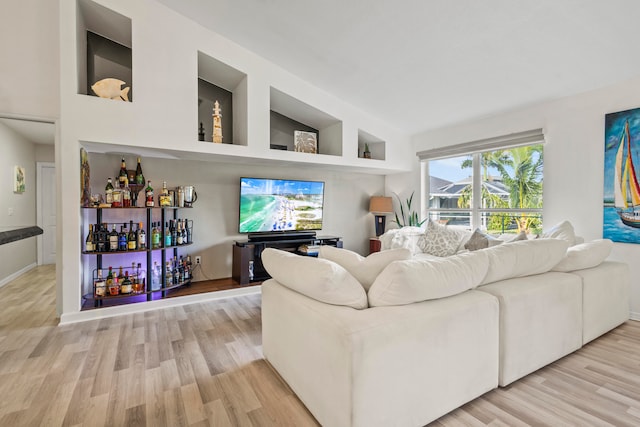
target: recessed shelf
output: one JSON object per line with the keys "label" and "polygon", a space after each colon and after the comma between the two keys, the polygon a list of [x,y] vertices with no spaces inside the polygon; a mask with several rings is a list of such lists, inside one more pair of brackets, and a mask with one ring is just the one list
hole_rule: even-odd
{"label": "recessed shelf", "polygon": [[[317,131],[318,153],[336,156],[342,156],[342,121],[283,92],[271,86],[270,91],[271,129],[271,145],[293,147],[294,131],[299,130]],[[290,126],[297,123],[307,129],[294,129]]]}
{"label": "recessed shelf", "polygon": [[386,156],[386,142],[360,129],[358,129],[358,157],[365,158],[365,150],[368,145],[370,153],[370,159],[385,160]]}
{"label": "recessed shelf", "polygon": [[125,82],[121,89],[129,87],[128,99],[132,100],[133,93],[132,74],[132,23],[131,19],[94,2],[90,0],[78,0],[78,10],[76,23],[77,33],[78,85],[76,93],[97,96],[90,87],[95,83],[106,78],[114,78]]}
{"label": "recessed shelf", "polygon": [[212,143],[213,127],[213,109],[215,101],[218,101],[221,111],[223,144],[247,145],[248,122],[247,117],[247,75],[240,71],[220,61],[209,56],[202,52],[198,52],[198,121],[193,129],[196,136],[201,122],[204,128],[204,142]]}

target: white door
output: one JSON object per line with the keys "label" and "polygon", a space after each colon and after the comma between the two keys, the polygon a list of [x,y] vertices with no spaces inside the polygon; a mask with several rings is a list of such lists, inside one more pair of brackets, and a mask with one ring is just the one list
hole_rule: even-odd
{"label": "white door", "polygon": [[37,162],[37,186],[38,192],[37,199],[38,211],[37,215],[38,219],[38,226],[43,229],[43,234],[38,237],[38,265],[53,264],[56,262],[56,187],[55,164],[46,162]]}

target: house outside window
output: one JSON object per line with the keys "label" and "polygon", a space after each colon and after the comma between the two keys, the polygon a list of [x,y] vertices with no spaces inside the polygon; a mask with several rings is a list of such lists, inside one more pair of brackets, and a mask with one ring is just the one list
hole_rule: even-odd
{"label": "house outside window", "polygon": [[[515,233],[523,230],[530,234],[539,234],[542,229],[543,185],[543,174],[544,160],[542,143],[523,145],[515,145],[483,151],[472,151],[474,143],[468,143],[469,153],[461,154],[464,147],[453,147],[457,155],[448,157],[440,156],[437,150],[418,153],[423,161],[423,200],[428,201],[425,205],[429,218],[443,224],[463,227],[471,230],[480,228],[494,234]],[[505,138],[500,136],[494,144],[488,144],[486,139],[476,146],[496,145]],[[543,140],[541,130],[537,132],[538,138],[526,138]]]}

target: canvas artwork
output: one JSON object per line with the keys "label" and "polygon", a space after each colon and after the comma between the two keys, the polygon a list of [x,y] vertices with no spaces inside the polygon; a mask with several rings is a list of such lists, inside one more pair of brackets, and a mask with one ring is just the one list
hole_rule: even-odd
{"label": "canvas artwork", "polygon": [[20,166],[14,166],[14,187],[13,191],[16,193],[25,193],[25,171],[24,167]]}
{"label": "canvas artwork", "polygon": [[603,206],[604,212],[603,237],[616,242],[631,243],[640,243],[640,181],[637,168],[640,167],[640,108],[608,114],[605,117],[605,152],[604,175],[604,201]]}
{"label": "canvas artwork", "polygon": [[294,151],[298,152],[313,153],[317,153],[317,137],[316,133],[312,132],[300,131],[294,131]]}

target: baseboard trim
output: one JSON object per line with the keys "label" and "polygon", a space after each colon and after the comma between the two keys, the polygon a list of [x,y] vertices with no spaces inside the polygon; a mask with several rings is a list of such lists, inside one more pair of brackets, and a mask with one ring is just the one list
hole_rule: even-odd
{"label": "baseboard trim", "polygon": [[261,286],[250,286],[252,287],[232,289],[165,299],[153,301],[98,309],[64,314],[61,315],[59,325],[63,325],[113,317],[128,314],[139,313],[153,310],[205,302],[261,293]]}
{"label": "baseboard trim", "polygon": [[0,287],[2,287],[6,284],[14,280],[37,266],[37,263],[33,263],[28,265],[16,272],[12,274],[1,280],[0,281]]}
{"label": "baseboard trim", "polygon": [[639,321],[640,321],[640,312],[630,312],[630,320]]}

